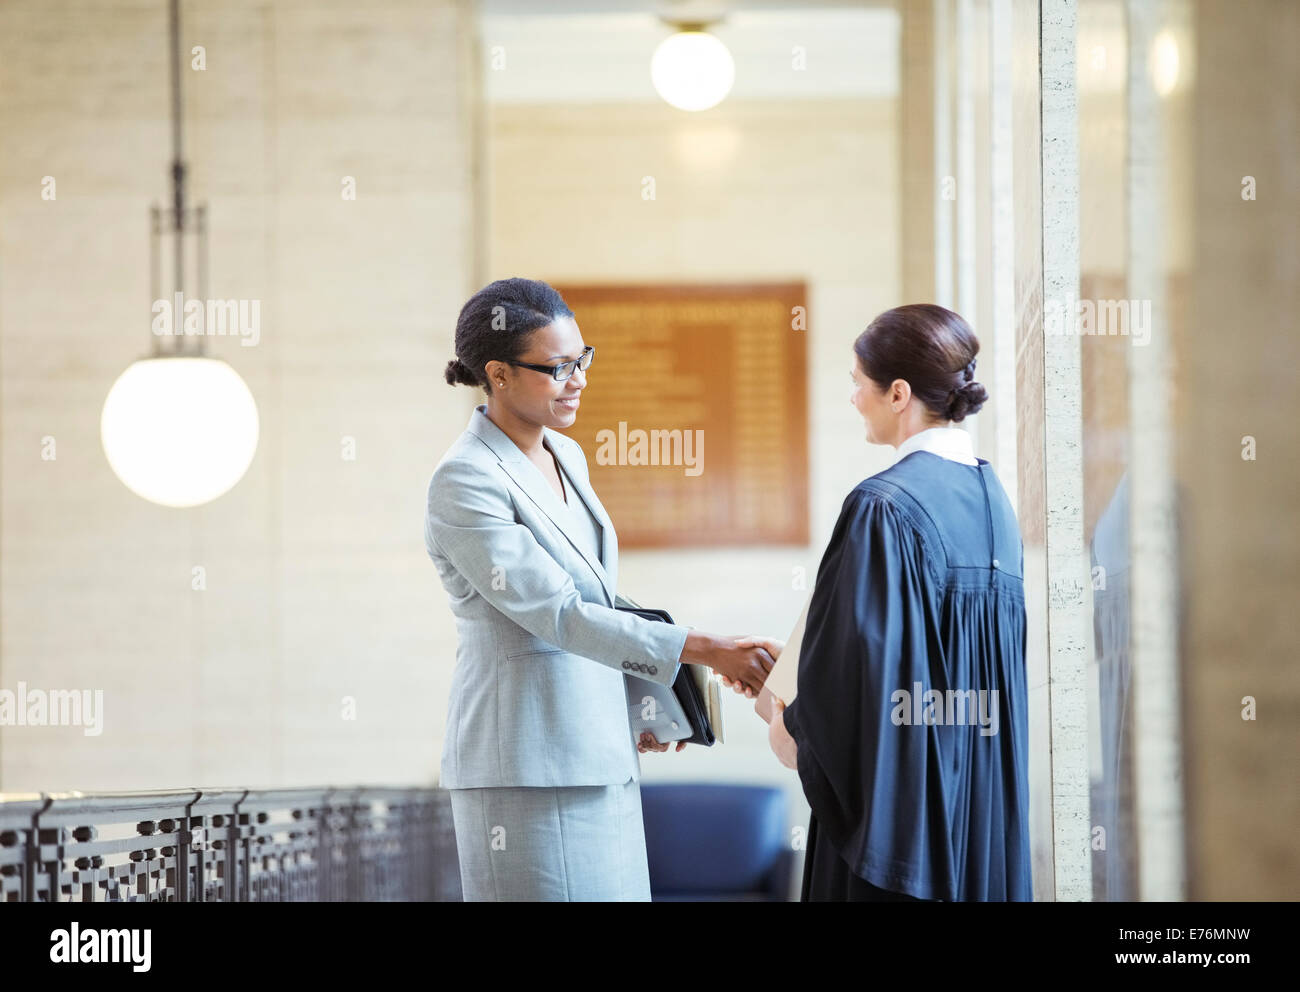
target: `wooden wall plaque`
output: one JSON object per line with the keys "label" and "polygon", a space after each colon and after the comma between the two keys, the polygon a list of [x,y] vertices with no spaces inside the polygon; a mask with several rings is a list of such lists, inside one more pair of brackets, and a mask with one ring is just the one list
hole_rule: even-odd
{"label": "wooden wall plaque", "polygon": [[596,349],[575,425],[563,432],[581,444],[586,454],[593,487],[615,524],[620,548],[777,544],[806,545],[809,539],[806,295],[803,283],[778,284],[595,286],[555,285],[574,313],[585,342]]}

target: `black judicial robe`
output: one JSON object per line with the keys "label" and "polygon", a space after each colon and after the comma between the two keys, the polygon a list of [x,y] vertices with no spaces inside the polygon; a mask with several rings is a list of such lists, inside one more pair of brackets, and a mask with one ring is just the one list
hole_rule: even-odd
{"label": "black judicial robe", "polygon": [[1026,644],[1022,540],[1006,494],[987,460],[971,466],[916,450],[849,493],[819,567],[801,648],[797,695],[783,713],[786,726],[798,745],[797,768],[812,814],[806,852],[803,899],[1030,900],[1032,888],[1028,832]]}

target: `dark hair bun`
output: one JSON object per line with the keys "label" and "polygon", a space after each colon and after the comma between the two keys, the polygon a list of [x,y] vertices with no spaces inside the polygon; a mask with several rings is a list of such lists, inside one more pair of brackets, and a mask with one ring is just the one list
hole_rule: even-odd
{"label": "dark hair bun", "polygon": [[975,380],[965,383],[953,392],[946,414],[946,418],[954,422],[961,422],[966,416],[976,414],[988,399],[988,394],[984,386]]}
{"label": "dark hair bun", "polygon": [[472,370],[458,359],[454,358],[448,362],[445,371],[445,379],[449,385],[463,384],[472,386],[478,385],[478,381]]}
{"label": "dark hair bun", "polygon": [[485,368],[492,360],[509,363],[520,359],[527,349],[533,333],[561,318],[573,318],[573,312],[555,289],[543,281],[513,277],[494,281],[477,292],[463,305],[457,320],[453,349],[457,358],[448,363],[445,374],[448,383],[480,386],[490,397],[492,388]]}
{"label": "dark hair bun", "polygon": [[925,407],[930,419],[960,421],[979,410],[989,397],[985,387],[974,380],[980,344],[968,323],[959,314],[934,304],[910,304],[888,310],[877,316],[855,341],[854,349],[861,371],[881,388],[887,388],[893,381],[901,379],[910,385],[912,396]]}

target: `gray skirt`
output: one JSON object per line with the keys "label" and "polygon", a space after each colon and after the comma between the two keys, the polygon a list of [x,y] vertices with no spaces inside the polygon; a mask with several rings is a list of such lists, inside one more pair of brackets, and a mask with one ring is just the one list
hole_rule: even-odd
{"label": "gray skirt", "polygon": [[450,790],[464,901],[650,901],[650,891],[639,782],[631,779],[623,785],[555,787],[499,787]]}

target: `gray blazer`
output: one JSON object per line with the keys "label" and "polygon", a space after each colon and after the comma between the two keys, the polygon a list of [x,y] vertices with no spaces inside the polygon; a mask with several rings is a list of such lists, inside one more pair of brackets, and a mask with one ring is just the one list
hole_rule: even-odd
{"label": "gray blazer", "polygon": [[586,460],[580,444],[546,427],[544,436],[573,485],[568,498],[582,498],[602,527],[601,559],[590,558],[575,540],[564,505],[545,477],[478,405],[465,431],[437,465],[428,490],[425,544],[448,594],[459,637],[441,763],[441,785],[446,788],[622,784],[641,775],[624,684],[629,677],[672,685],[688,628],[645,620],[615,610],[618,556],[615,529],[590,484]]}

